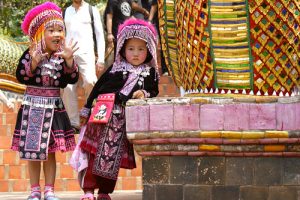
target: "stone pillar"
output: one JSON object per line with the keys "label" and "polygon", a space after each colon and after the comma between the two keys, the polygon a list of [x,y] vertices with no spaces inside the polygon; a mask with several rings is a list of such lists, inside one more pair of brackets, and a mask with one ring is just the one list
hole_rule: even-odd
{"label": "stone pillar", "polygon": [[300,97],[282,97],[242,96],[238,97],[233,95],[232,97],[195,97],[173,98],[160,98],[141,100],[130,100],[126,106],[127,128],[127,137],[133,144],[138,154],[142,156],[143,184],[143,200],[239,200],[278,200],[282,199],[295,200],[300,199],[300,159],[300,147],[299,143],[300,127],[300,101]]}

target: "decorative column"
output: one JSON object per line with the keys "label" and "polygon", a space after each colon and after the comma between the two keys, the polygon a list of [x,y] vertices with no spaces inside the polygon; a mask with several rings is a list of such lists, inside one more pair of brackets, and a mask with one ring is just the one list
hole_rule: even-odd
{"label": "decorative column", "polygon": [[247,96],[241,97],[227,97],[197,97],[175,98],[159,98],[143,100],[129,100],[126,110],[127,125],[127,137],[132,142],[137,153],[143,157],[143,200],[164,200],[168,199],[177,200],[220,200],[270,200],[283,199],[296,200],[300,197],[299,193],[300,189],[300,145],[299,141],[300,131],[300,97],[255,97]]}

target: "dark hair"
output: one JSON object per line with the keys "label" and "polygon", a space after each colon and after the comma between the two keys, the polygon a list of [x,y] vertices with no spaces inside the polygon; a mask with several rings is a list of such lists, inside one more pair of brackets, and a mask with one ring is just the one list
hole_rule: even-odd
{"label": "dark hair", "polygon": [[[125,53],[125,48],[128,40],[127,38],[124,42],[124,43],[120,51],[120,54],[124,60],[126,60]],[[148,48],[147,49],[147,56],[144,62],[143,63],[143,64],[147,63],[151,61],[153,57],[150,52]],[[131,37],[130,39],[132,39]]]}

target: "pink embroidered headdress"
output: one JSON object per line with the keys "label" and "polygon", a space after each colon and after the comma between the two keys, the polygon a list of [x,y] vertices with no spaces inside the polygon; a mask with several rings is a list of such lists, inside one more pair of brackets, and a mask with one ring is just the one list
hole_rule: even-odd
{"label": "pink embroidered headdress", "polygon": [[149,51],[152,56],[152,58],[150,62],[146,63],[148,65],[155,68],[158,75],[157,53],[157,33],[155,27],[151,24],[143,20],[134,18],[129,18],[131,19],[127,19],[124,23],[119,26],[118,30],[117,39],[116,56],[115,61],[113,65],[112,71],[119,71],[126,70],[124,64],[124,60],[120,53],[121,50],[124,43],[127,39],[136,38],[143,40],[147,43],[147,47]]}
{"label": "pink embroidered headdress", "polygon": [[60,26],[64,29],[64,24],[61,9],[54,3],[50,2],[46,2],[44,3],[39,5],[29,10],[25,17],[21,26],[23,32],[30,37],[30,41],[36,43],[37,45],[38,50],[41,51],[45,49],[44,32],[46,28],[55,24],[59,25]]}

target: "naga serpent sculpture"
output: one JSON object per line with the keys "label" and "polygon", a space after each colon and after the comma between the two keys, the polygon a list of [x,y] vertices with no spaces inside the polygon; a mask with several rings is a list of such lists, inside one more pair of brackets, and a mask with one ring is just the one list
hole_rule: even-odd
{"label": "naga serpent sculpture", "polygon": [[187,93],[208,94],[240,94],[253,95],[292,96],[298,93],[300,66],[300,31],[299,27],[300,17],[300,0],[184,0],[158,0],[161,41],[167,66],[177,86],[181,86]]}
{"label": "naga serpent sculpture", "polygon": [[26,43],[22,42],[18,42],[8,37],[0,35],[0,89],[2,89],[13,92],[19,93],[23,93],[25,89],[25,86],[19,83],[18,82],[15,76],[15,72],[19,59],[24,51],[27,47]]}
{"label": "naga serpent sculpture", "polygon": [[[299,0],[185,0],[158,0],[159,23],[162,47],[167,66],[177,86],[183,88],[187,93],[206,94],[210,95],[231,94],[286,96],[298,94],[300,67],[300,4]],[[24,86],[17,83],[14,73],[19,58],[26,47],[25,43],[19,43],[4,37],[0,37],[0,89],[5,89],[17,92],[23,92]]]}

